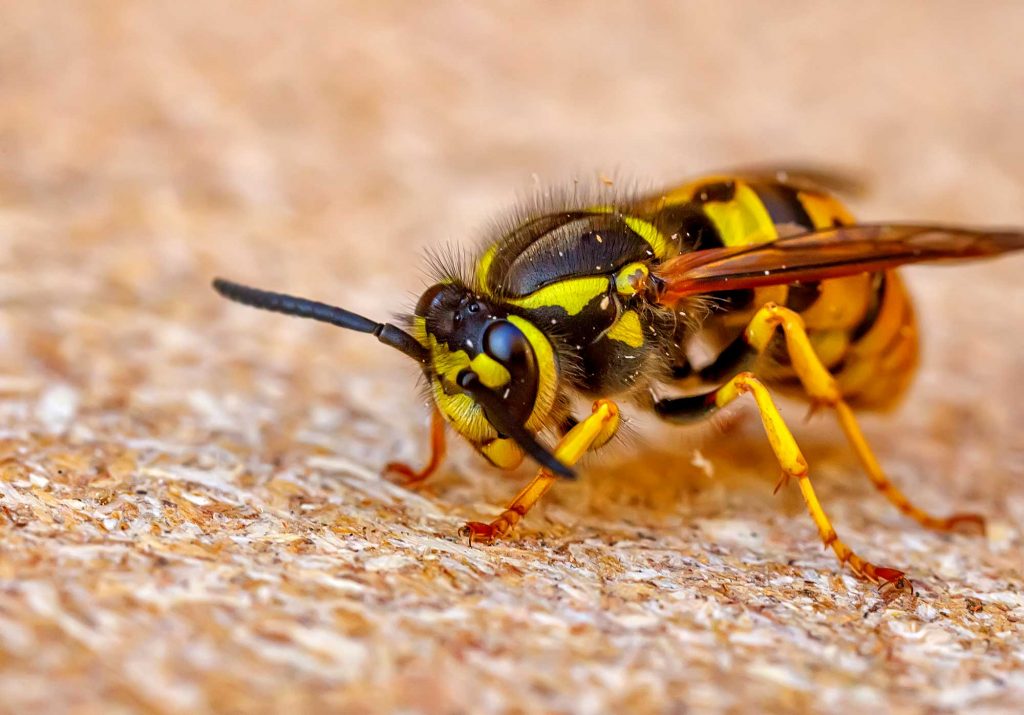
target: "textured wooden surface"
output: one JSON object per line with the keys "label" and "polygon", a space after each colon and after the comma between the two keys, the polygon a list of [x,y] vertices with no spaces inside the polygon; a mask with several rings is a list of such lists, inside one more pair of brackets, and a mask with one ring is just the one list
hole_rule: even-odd
{"label": "textured wooden surface", "polygon": [[910,272],[927,344],[911,402],[889,416],[866,418],[866,429],[896,481],[930,509],[979,509],[993,519],[988,539],[930,534],[903,520],[871,491],[826,415],[804,424],[802,405],[784,406],[809,457],[820,493],[841,534],[866,556],[910,571],[919,595],[888,601],[844,573],[821,548],[794,488],[770,497],[777,473],[755,419],[693,433],[659,428],[634,413],[631,443],[590,462],[580,483],[559,486],[510,543],[473,549],[455,535],[464,520],[494,515],[527,475],[495,474],[459,444],[442,473],[419,493],[392,486],[377,475],[388,459],[422,459],[427,413],[415,390],[415,368],[368,338],[229,305],[206,287],[213,274],[308,294],[381,317],[407,308],[422,284],[421,253],[428,245],[471,245],[490,219],[533,186],[608,173],[651,186],[713,168],[785,160],[853,168],[875,188],[852,205],[862,217],[1024,224],[1024,67],[1019,50],[1024,8],[1010,3],[849,4],[625,4],[618,10],[577,3],[507,5],[503,11],[394,3],[217,4],[35,2],[3,5],[0,18],[0,710],[426,712],[936,711],[969,706],[985,712],[1011,711],[1024,695],[1024,442],[1023,261]]}

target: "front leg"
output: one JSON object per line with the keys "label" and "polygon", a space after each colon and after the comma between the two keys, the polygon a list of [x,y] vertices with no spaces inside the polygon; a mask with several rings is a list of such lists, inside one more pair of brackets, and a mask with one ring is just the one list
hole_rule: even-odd
{"label": "front leg", "polygon": [[[620,421],[618,409],[615,403],[606,399],[599,399],[594,403],[592,414],[570,429],[560,441],[554,452],[555,458],[567,466],[573,466],[588,450],[601,446],[611,439],[619,427]],[[558,478],[544,469],[540,469],[535,477],[512,501],[503,513],[491,523],[469,522],[460,530],[460,534],[468,537],[471,544],[476,540],[490,542],[507,535],[546,492]]]}

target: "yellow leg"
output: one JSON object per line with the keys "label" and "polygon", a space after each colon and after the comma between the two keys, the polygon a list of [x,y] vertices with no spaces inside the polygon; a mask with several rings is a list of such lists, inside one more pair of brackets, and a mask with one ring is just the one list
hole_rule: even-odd
{"label": "yellow leg", "polygon": [[852,410],[843,399],[835,380],[819,359],[808,338],[802,318],[793,311],[769,302],[757,312],[746,329],[746,339],[756,351],[763,353],[778,327],[782,329],[793,368],[808,394],[816,404],[824,404],[834,409],[843,430],[869,478],[876,488],[880,492],[903,513],[926,527],[941,531],[952,531],[962,527],[976,529],[984,533],[984,519],[980,515],[965,513],[956,514],[946,517],[936,517],[913,505],[904,493],[889,480],[879,464],[859,427]]}
{"label": "yellow leg", "polygon": [[[553,455],[566,466],[573,466],[588,450],[607,443],[619,426],[619,415],[617,406],[611,400],[599,399],[593,405],[592,414],[571,429],[560,441]],[[468,536],[471,544],[474,540],[489,542],[508,534],[554,483],[560,478],[551,474],[544,469],[540,469],[535,477],[512,501],[504,512],[491,523],[468,522],[459,533]]]}
{"label": "yellow leg", "polygon": [[394,462],[388,463],[384,469],[384,473],[400,475],[403,482],[408,486],[416,485],[426,479],[437,470],[443,461],[446,453],[445,426],[444,420],[439,410],[435,408],[432,412],[431,419],[431,451],[429,460],[426,466],[420,470],[416,470],[404,463]]}
{"label": "yellow leg", "polygon": [[793,436],[780,415],[765,385],[753,373],[745,372],[735,376],[715,392],[715,406],[723,407],[744,394],[750,393],[756,402],[768,440],[783,471],[783,481],[793,478],[798,479],[800,490],[812,518],[826,547],[831,547],[840,563],[848,565],[855,574],[874,583],[890,583],[904,589],[908,584],[902,571],[886,567],[880,567],[861,558],[840,540],[818,500],[808,475],[808,465]]}

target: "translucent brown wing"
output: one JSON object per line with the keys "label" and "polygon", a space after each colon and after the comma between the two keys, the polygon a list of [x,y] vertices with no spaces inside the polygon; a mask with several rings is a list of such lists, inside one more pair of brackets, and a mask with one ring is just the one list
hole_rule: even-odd
{"label": "translucent brown wing", "polygon": [[863,224],[822,230],[755,245],[699,250],[672,258],[656,269],[655,274],[665,285],[658,302],[670,304],[683,297],[716,291],[744,289],[803,281],[815,281],[889,269],[910,263],[987,257],[1024,249],[1024,230],[988,230],[922,225]]}
{"label": "translucent brown wing", "polygon": [[821,165],[788,163],[779,165],[763,165],[753,164],[737,168],[730,172],[738,178],[750,181],[759,181],[784,184],[801,191],[822,192],[850,197],[862,197],[868,193],[869,185],[862,175],[854,171]]}

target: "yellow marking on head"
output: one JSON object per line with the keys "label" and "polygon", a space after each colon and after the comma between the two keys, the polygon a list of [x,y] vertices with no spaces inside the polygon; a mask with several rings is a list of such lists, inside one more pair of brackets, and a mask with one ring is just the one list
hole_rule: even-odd
{"label": "yellow marking on head", "polygon": [[[466,352],[461,350],[451,351],[432,335],[427,335],[434,374],[430,381],[431,394],[438,409],[457,432],[483,452],[481,445],[497,438],[498,433],[486,418],[481,407],[467,393],[446,392],[444,384],[456,385],[458,375],[463,369],[471,368],[478,374],[482,383],[489,388],[496,389],[508,383],[511,377],[506,368],[482,353],[471,360]],[[518,316],[509,316],[508,320],[523,332],[533,349],[538,369],[538,389],[532,412],[526,423],[527,429],[535,432],[545,427],[557,395],[557,360],[550,342],[532,323]],[[425,332],[422,319],[415,319],[413,329]]]}
{"label": "yellow marking on head", "polygon": [[615,279],[616,289],[619,295],[626,297],[634,295],[644,287],[649,276],[649,269],[645,264],[637,262],[626,265],[616,274]]}
{"label": "yellow marking on head", "polygon": [[524,309],[535,309],[547,307],[562,307],[569,316],[580,314],[583,308],[598,296],[606,292],[608,288],[608,278],[598,276],[592,277],[563,280],[551,284],[521,298],[509,299],[510,303]]}
{"label": "yellow marking on head", "polygon": [[[437,408],[458,433],[474,444],[497,437],[497,432],[486,419],[480,407],[469,395],[462,393],[449,393],[445,391],[444,383],[455,384],[459,373],[471,365],[468,354],[462,350],[452,351],[445,345],[438,342],[434,335],[427,335],[434,375],[430,380],[431,393]],[[425,331],[422,318],[417,318],[414,322],[413,328]]]}
{"label": "yellow marking on head", "polygon": [[506,319],[521,330],[533,348],[538,372],[538,388],[533,410],[526,423],[527,429],[536,432],[544,427],[555,403],[558,385],[558,366],[553,347],[547,337],[535,326],[527,320],[515,315],[511,315]]}
{"label": "yellow marking on head", "polygon": [[496,389],[505,385],[510,381],[511,376],[507,369],[491,357],[483,353],[479,353],[469,363],[470,367],[479,377],[482,384],[491,389]]}
{"label": "yellow marking on head", "polygon": [[483,444],[475,445],[480,453],[495,466],[504,469],[514,469],[524,460],[524,454],[518,445],[511,439],[498,438]]}
{"label": "yellow marking on head", "polygon": [[446,345],[438,342],[435,336],[431,334],[428,339],[430,345],[431,361],[436,373],[454,383],[459,372],[470,365],[470,359],[467,353],[462,350],[451,351]]}
{"label": "yellow marking on head", "polygon": [[497,432],[485,417],[481,408],[470,396],[464,393],[449,394],[445,392],[440,380],[434,376],[431,380],[431,393],[437,408],[456,432],[473,444],[477,444],[497,437]]}
{"label": "yellow marking on head", "polygon": [[425,322],[425,318],[421,316],[414,316],[412,323],[410,332],[415,339],[429,350],[430,346],[428,339]]}
{"label": "yellow marking on head", "polygon": [[619,318],[605,334],[610,339],[625,343],[631,347],[638,348],[642,347],[644,343],[643,331],[638,314],[634,311],[630,310],[623,313]]}
{"label": "yellow marking on head", "polygon": [[705,213],[715,225],[725,246],[747,245],[775,240],[778,236],[775,226],[767,210],[755,191],[743,182],[735,181],[735,196],[730,200],[721,202],[711,201],[704,203],[702,207]]}
{"label": "yellow marking on head", "polygon": [[827,195],[815,192],[801,191],[796,194],[816,229],[832,228],[836,221],[846,225],[854,224],[854,218],[841,202]]}

